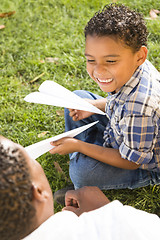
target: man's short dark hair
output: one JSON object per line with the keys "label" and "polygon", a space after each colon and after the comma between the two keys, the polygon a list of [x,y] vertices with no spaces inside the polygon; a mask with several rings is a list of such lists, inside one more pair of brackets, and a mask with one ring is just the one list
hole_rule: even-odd
{"label": "man's short dark hair", "polygon": [[102,10],[96,13],[95,14],[89,21],[86,26],[84,31],[85,35],[86,38],[87,36],[88,35],[93,36],[95,35],[99,37],[106,36],[114,36],[124,41],[125,44],[131,48],[134,52],[139,50],[142,45],[147,46],[147,42],[148,32],[142,14],[141,14],[130,9],[122,4],[110,4],[105,6]]}
{"label": "man's short dark hair", "polygon": [[3,144],[3,140],[2,142],[0,138],[0,240],[17,240],[21,239],[25,236],[31,232],[34,225],[32,221],[35,215],[35,210],[32,204],[32,186],[28,167],[24,156],[20,148],[16,144],[12,146],[12,145],[6,148]]}

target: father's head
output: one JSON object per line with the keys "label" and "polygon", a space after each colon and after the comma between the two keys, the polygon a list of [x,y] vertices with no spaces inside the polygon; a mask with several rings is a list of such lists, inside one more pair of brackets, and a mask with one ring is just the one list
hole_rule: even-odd
{"label": "father's head", "polygon": [[1,136],[0,137],[0,240],[16,240],[24,238],[26,236],[39,226],[42,223],[53,214],[53,203],[52,192],[43,170],[39,163],[29,157],[24,148],[17,144]]}

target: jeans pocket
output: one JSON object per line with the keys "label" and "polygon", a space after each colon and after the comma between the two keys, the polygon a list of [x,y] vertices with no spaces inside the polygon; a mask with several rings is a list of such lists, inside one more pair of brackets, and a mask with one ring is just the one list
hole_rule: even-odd
{"label": "jeans pocket", "polygon": [[74,152],[70,154],[69,153],[70,160],[74,160],[73,159],[77,160],[79,152],[78,154],[78,152]]}

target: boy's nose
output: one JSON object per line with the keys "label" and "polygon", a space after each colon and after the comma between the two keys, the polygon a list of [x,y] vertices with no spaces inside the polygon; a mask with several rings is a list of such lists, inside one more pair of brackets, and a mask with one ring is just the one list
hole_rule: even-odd
{"label": "boy's nose", "polygon": [[105,78],[107,71],[108,70],[104,67],[105,66],[99,65],[95,67],[94,72],[94,76],[98,78]]}

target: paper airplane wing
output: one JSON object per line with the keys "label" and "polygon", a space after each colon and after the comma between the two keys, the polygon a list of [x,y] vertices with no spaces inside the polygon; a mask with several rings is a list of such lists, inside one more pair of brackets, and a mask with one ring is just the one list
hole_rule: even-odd
{"label": "paper airplane wing", "polygon": [[43,82],[39,88],[39,92],[32,93],[26,96],[24,100],[28,102],[31,102],[44,104],[57,106],[69,108],[76,109],[93,112],[94,113],[105,115],[105,113],[86,101],[82,98],[81,98],[74,93],[70,91],[62,86],[52,81],[46,80],[48,81]]}
{"label": "paper airplane wing", "polygon": [[95,122],[88,124],[78,128],[72,130],[58,135],[47,139],[25,147],[25,149],[30,157],[34,159],[35,159],[47,152],[53,148],[55,147],[51,145],[50,142],[58,140],[64,137],[73,137],[88,129],[89,128],[98,123],[98,121],[95,121]]}

